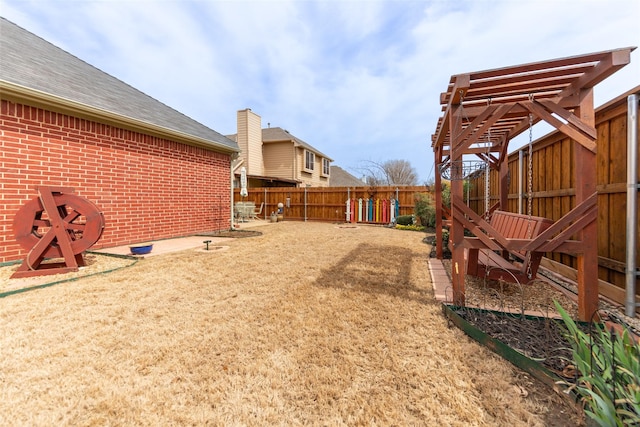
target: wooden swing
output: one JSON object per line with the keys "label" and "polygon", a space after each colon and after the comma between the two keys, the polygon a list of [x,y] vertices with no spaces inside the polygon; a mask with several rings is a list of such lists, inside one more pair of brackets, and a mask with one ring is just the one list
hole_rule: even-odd
{"label": "wooden swing", "polygon": [[481,233],[492,238],[493,249],[485,248],[483,243],[479,245],[479,237],[465,237],[464,242],[467,274],[494,280],[502,280],[513,283],[527,283],[536,278],[537,271],[544,253],[540,252],[513,249],[514,242],[530,241],[551,226],[553,222],[549,219],[532,215],[532,149],[533,135],[532,131],[533,117],[529,115],[528,196],[528,211],[527,215],[498,210],[491,212],[490,201],[490,155],[489,151],[491,143],[491,129],[488,130],[488,138],[486,158],[486,165],[484,173],[485,183],[485,221],[481,220],[479,216],[469,213],[479,225],[473,229],[473,233]]}
{"label": "wooden swing", "polygon": [[[593,99],[593,87],[630,62],[630,54],[635,48],[631,47],[497,69],[453,75],[446,90],[440,97],[443,112],[432,138],[435,162],[439,170],[449,168],[451,172],[465,169],[463,156],[474,155],[489,163],[498,173],[498,202],[486,210],[484,218],[467,206],[463,199],[463,180],[451,178],[451,207],[448,211],[442,207],[442,174],[435,174],[436,234],[436,255],[442,259],[442,240],[443,214],[447,213],[452,261],[453,304],[465,306],[465,274],[498,275],[503,271],[505,280],[529,281],[535,274],[543,253],[552,252],[567,254],[576,258],[578,294],[578,313],[581,320],[590,320],[598,310],[598,279],[596,157],[597,148]],[[572,208],[553,222],[531,215],[530,208],[527,215],[511,213],[516,209],[509,209],[509,172],[507,159],[509,141],[540,121],[544,121],[572,140]],[[485,146],[479,146],[478,141],[491,141]],[[465,237],[465,231],[472,233],[474,237]]]}

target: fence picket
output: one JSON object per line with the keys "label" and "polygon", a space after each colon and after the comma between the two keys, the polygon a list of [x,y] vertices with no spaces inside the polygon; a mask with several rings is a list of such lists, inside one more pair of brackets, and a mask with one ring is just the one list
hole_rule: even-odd
{"label": "fence picket", "polygon": [[258,206],[264,203],[262,216],[267,219],[271,212],[276,212],[278,208],[278,203],[283,203],[284,217],[289,220],[300,220],[340,222],[350,221],[377,223],[388,223],[400,215],[410,215],[414,213],[415,193],[424,193],[429,192],[425,186],[415,186],[397,187],[393,186],[379,187],[310,187],[306,188],[286,187],[265,187],[248,189],[248,196],[241,198],[238,189],[234,189],[234,201],[253,201]]}

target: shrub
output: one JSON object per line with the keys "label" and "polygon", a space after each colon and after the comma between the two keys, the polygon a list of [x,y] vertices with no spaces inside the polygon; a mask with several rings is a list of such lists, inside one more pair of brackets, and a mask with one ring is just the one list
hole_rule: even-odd
{"label": "shrub", "polygon": [[445,206],[449,208],[451,207],[451,191],[450,182],[446,181],[442,181],[442,186],[441,184],[442,192],[441,191],[442,202],[443,206]]}
{"label": "shrub", "polygon": [[443,248],[448,248],[449,242],[449,235],[450,237],[449,229],[443,228],[442,231],[442,236]]}
{"label": "shrub", "polygon": [[396,218],[396,224],[401,225],[413,225],[413,216],[411,215],[401,215],[397,217]]}
{"label": "shrub", "polygon": [[415,193],[414,198],[415,202],[414,207],[415,216],[418,218],[421,225],[427,227],[434,227],[436,218],[435,211],[435,204],[432,196],[426,193]]}
{"label": "shrub", "polygon": [[588,335],[581,331],[574,322],[556,301],[553,302],[561,315],[566,327],[565,336],[571,344],[573,360],[579,375],[575,384],[559,381],[568,386],[567,392],[575,388],[584,404],[585,413],[599,425],[606,426],[640,425],[640,344],[633,341],[626,329],[621,335],[613,331],[609,332],[602,326],[595,324],[593,334]]}

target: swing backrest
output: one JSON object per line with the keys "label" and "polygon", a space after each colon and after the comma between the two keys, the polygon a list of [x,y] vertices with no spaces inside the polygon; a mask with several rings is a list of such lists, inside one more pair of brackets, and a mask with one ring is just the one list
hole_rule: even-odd
{"label": "swing backrest", "polygon": [[[491,221],[491,226],[504,237],[510,239],[531,239],[536,237],[550,226],[554,222],[546,218],[497,210],[492,214]],[[516,254],[524,258],[529,254],[519,250]]]}

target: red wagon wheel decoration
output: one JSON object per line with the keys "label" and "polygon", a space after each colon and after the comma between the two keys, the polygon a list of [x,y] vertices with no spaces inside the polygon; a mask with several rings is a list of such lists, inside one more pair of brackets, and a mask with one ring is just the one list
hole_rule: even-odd
{"label": "red wagon wheel decoration", "polygon": [[[11,278],[27,277],[76,271],[79,266],[85,265],[82,253],[96,243],[101,236],[104,228],[104,216],[93,202],[72,193],[74,188],[50,187],[38,187],[39,197],[31,200],[21,207],[14,220],[14,233],[17,241],[28,253],[19,269],[13,274]],[[46,259],[64,258],[64,262],[56,262],[42,263]]]}

